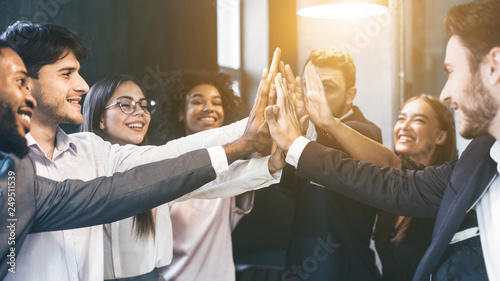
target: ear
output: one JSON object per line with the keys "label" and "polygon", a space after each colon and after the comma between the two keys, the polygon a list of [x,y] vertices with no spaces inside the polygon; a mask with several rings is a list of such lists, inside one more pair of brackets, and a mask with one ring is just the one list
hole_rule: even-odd
{"label": "ear", "polygon": [[99,124],[100,129],[102,130],[106,129],[105,128],[104,118],[101,116]]}
{"label": "ear", "polygon": [[179,113],[178,120],[179,122],[183,122],[184,118],[184,113]]}
{"label": "ear", "polygon": [[447,132],[445,130],[441,130],[438,135],[436,139],[435,138],[435,143],[438,145],[443,145],[446,140],[447,136]]}
{"label": "ear", "polygon": [[490,50],[490,51],[488,55],[489,56],[490,66],[490,83],[493,85],[499,85],[500,83],[500,47],[495,47]]}
{"label": "ear", "polygon": [[351,87],[348,91],[347,89],[346,98],[346,105],[348,106],[352,106],[353,102],[354,99],[357,93],[357,89],[354,85],[354,87]]}

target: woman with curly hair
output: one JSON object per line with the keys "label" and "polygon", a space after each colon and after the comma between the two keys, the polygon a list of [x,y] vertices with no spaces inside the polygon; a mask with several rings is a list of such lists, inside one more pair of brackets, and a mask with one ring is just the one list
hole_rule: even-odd
{"label": "woman with curly hair", "polygon": [[[249,192],[232,198],[216,199],[191,199],[173,204],[171,211],[171,216],[173,231],[173,258],[171,264],[160,269],[166,280],[235,280],[235,273],[232,252],[231,232],[243,215],[249,213],[253,205],[253,193]],[[171,73],[163,83],[160,90],[153,96],[157,102],[158,114],[149,131],[150,139],[154,143],[161,143],[198,132],[215,128],[228,124],[240,119],[243,113],[240,107],[239,100],[232,89],[232,79],[228,75],[221,73],[195,72],[180,71]]]}

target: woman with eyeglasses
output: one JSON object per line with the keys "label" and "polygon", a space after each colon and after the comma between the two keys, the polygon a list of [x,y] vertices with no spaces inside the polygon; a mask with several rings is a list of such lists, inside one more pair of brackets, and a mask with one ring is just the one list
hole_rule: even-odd
{"label": "woman with eyeglasses", "polygon": [[[154,209],[117,222],[105,225],[104,250],[104,280],[134,280],[139,281],[162,280],[156,267],[166,265],[170,261],[172,254],[165,245],[172,243],[171,232],[171,223],[169,217],[169,205],[165,204]],[[86,96],[83,107],[84,120],[81,126],[81,131],[93,132],[113,144],[124,145],[128,144],[141,145],[147,144],[146,136],[151,120],[151,115],[155,110],[155,101],[146,98],[140,84],[129,75],[116,75],[101,80],[94,84]]]}
{"label": "woman with eyeglasses", "polygon": [[[235,269],[232,254],[231,232],[242,217],[249,212],[253,206],[253,192],[248,192],[235,197],[214,199],[192,199],[172,204],[171,215],[173,231],[173,258],[171,263],[160,270],[166,280],[207,280],[228,281],[235,280]],[[153,122],[149,134],[153,143],[162,143],[202,131],[217,128],[235,121],[241,117],[243,111],[239,105],[239,99],[232,89],[232,80],[230,76],[222,73],[196,72],[180,71],[171,73],[164,81],[159,91],[155,93],[155,99],[158,103],[159,115]]]}

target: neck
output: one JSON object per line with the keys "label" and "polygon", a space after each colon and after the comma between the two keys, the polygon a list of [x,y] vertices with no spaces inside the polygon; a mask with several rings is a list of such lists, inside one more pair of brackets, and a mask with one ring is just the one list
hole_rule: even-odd
{"label": "neck", "polygon": [[489,134],[493,136],[496,140],[500,140],[500,115],[498,112],[497,114],[493,120],[492,121],[488,129]]}
{"label": "neck", "polygon": [[344,116],[346,114],[352,109],[352,105],[350,106],[346,106],[341,114],[338,118],[340,118]]}
{"label": "neck", "polygon": [[31,127],[30,133],[34,139],[35,139],[39,146],[44,152],[49,159],[53,159],[52,158],[56,143],[56,130],[59,124],[52,124],[45,122],[41,122],[37,118],[32,118]]}
{"label": "neck", "polygon": [[435,150],[431,151],[433,152],[428,153],[424,153],[409,155],[408,156],[411,160],[416,161],[424,165],[425,166],[427,166],[431,165],[432,158]]}

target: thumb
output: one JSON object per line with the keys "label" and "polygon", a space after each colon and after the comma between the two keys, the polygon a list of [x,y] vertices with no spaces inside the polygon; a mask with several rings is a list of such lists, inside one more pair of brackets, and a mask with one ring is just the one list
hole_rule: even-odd
{"label": "thumb", "polygon": [[306,133],[309,125],[309,115],[304,115],[299,121],[301,129],[301,131],[304,135],[305,133],[305,131]]}
{"label": "thumb", "polygon": [[[272,106],[272,105],[268,106],[267,106],[265,110],[265,118],[267,123],[271,126],[276,126],[277,124],[276,115],[278,111],[279,113],[279,107],[276,105]],[[277,111],[275,114],[275,107],[277,107]]]}

